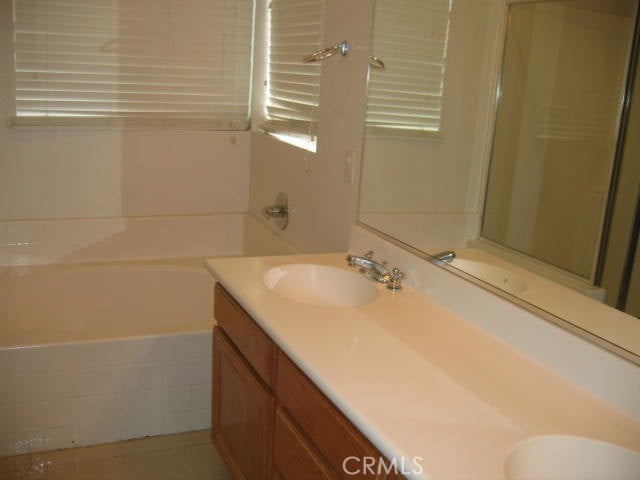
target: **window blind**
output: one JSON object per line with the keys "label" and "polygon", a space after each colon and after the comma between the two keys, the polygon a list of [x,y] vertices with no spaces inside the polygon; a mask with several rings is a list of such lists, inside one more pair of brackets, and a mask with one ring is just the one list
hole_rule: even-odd
{"label": "window blind", "polygon": [[16,100],[16,124],[92,125],[107,124],[242,130],[248,128],[253,15],[253,0],[14,0]]}
{"label": "window blind", "polygon": [[376,0],[372,46],[372,54],[383,60],[385,69],[370,68],[366,118],[367,134],[396,135],[436,134],[440,131],[444,80],[450,15],[452,6],[450,0]]}
{"label": "window blind", "polygon": [[[303,57],[322,47],[324,0],[272,0],[268,10],[269,26],[267,80],[264,129],[268,132],[300,136],[315,144],[319,98],[320,64],[306,64],[302,62]],[[316,147],[311,145],[312,151]]]}

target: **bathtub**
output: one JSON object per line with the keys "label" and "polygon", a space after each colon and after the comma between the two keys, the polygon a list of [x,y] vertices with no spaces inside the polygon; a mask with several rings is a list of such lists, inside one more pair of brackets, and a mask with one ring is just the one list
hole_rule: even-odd
{"label": "bathtub", "polygon": [[0,384],[4,390],[0,402],[0,454],[4,455],[103,443],[129,438],[207,428],[210,421],[211,329],[213,325],[211,295],[213,280],[201,265],[202,258],[188,262],[118,262],[99,264],[2,268],[0,278]]}
{"label": "bathtub", "polygon": [[[211,383],[212,278],[203,266],[204,258],[219,256],[213,250],[204,256],[173,260],[165,258],[50,263],[43,265],[0,266],[0,456],[105,443],[126,439],[208,428],[210,424]],[[254,223],[244,229],[252,235],[230,253],[236,255],[243,250],[253,254],[291,253],[289,246],[276,246],[274,238]],[[230,255],[228,247],[221,255]]]}
{"label": "bathtub", "polygon": [[210,330],[212,323],[211,298],[212,279],[202,266],[204,259],[174,261],[114,262],[95,264],[33,266],[0,269],[0,341],[0,348],[34,346],[53,343],[103,340]]}

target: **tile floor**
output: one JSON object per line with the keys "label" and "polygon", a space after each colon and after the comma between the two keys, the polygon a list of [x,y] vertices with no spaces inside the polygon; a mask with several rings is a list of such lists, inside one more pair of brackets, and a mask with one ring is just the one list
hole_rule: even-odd
{"label": "tile floor", "polygon": [[60,480],[232,480],[212,443],[209,429],[195,432],[145,438],[95,446],[44,452],[0,458],[0,480],[28,480],[35,479]]}

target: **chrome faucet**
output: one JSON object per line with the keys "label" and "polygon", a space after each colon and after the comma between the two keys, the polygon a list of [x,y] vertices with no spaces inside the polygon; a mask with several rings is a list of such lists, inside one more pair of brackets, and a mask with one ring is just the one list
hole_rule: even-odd
{"label": "chrome faucet", "polygon": [[455,251],[451,250],[446,250],[430,255],[434,260],[441,262],[445,262],[450,263],[455,259],[456,255]]}
{"label": "chrome faucet", "polygon": [[360,256],[348,254],[346,260],[349,266],[360,266],[360,272],[381,283],[387,283],[388,281],[389,272],[387,268],[387,262],[377,263],[373,258],[373,251],[369,251],[363,255],[365,256]]}
{"label": "chrome faucet", "polygon": [[387,262],[377,263],[373,258],[373,251],[368,251],[362,256],[347,254],[346,259],[349,266],[360,266],[360,272],[368,276],[372,279],[380,283],[386,284],[388,289],[393,290],[397,290],[401,289],[401,280],[406,276],[397,267],[390,271],[387,268]]}

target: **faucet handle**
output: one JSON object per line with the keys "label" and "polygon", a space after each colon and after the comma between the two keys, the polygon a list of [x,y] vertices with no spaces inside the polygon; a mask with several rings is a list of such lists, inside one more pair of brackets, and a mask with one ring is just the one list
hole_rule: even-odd
{"label": "faucet handle", "polygon": [[402,287],[402,283],[401,285],[402,280],[406,278],[406,274],[400,271],[398,267],[394,267],[391,272],[389,281],[387,285],[387,289],[394,291],[400,290]]}
{"label": "faucet handle", "polygon": [[364,258],[368,260],[372,260],[374,253],[374,251],[373,250],[369,250],[364,254]]}

